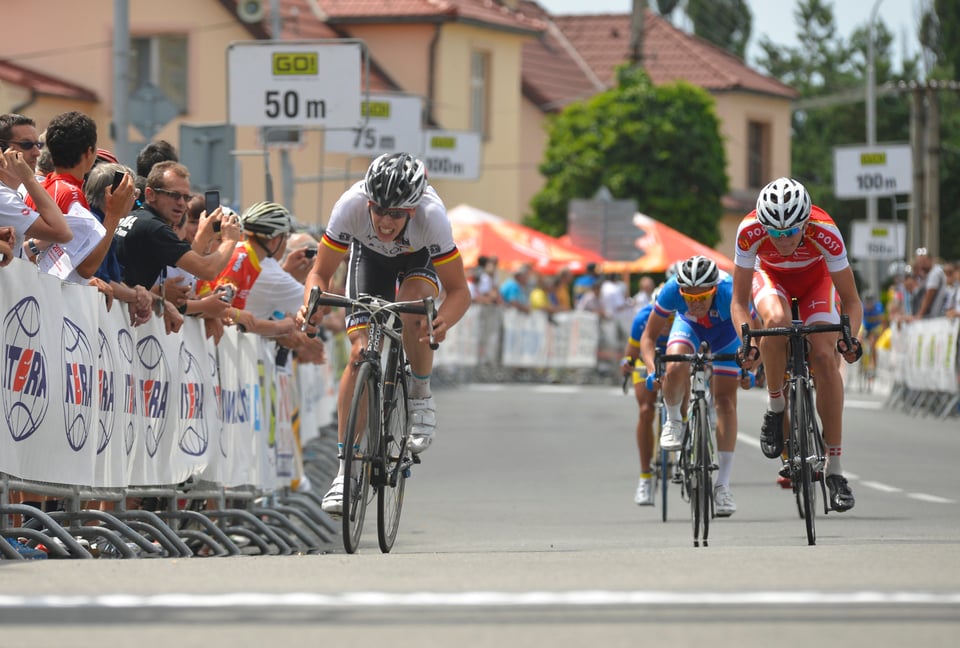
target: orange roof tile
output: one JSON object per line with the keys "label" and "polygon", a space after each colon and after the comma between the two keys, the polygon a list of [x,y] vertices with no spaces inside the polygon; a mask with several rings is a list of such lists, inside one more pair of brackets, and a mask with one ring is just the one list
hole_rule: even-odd
{"label": "orange roof tile", "polygon": [[[682,79],[714,92],[735,90],[748,91],[793,99],[800,95],[797,91],[775,79],[755,71],[735,56],[707,41],[679,30],[657,14],[648,10],[644,19],[643,64],[654,83],[665,83]],[[602,14],[596,15],[555,16],[553,20],[597,75],[608,85],[613,85],[615,68],[629,59],[631,16],[627,14]]]}
{"label": "orange roof tile", "polygon": [[6,61],[0,60],[0,80],[27,88],[39,94],[44,95],[91,102],[98,102],[98,97],[96,92],[70,82]]}
{"label": "orange roof tile", "polygon": [[326,15],[329,24],[366,22],[422,21],[435,22],[478,22],[494,27],[537,33],[545,29],[543,24],[519,11],[513,10],[496,0],[391,0],[387,2],[380,0],[315,0]]}

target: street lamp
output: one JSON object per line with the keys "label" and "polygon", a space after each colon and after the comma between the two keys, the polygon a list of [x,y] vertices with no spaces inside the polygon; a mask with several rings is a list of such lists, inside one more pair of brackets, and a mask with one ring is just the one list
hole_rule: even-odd
{"label": "street lamp", "polygon": [[[874,48],[876,20],[881,0],[876,0],[870,14],[868,31],[867,58],[866,105],[866,129],[867,147],[876,147],[876,103],[875,58]],[[878,205],[876,196],[867,197],[866,214],[868,223],[875,223],[878,219]],[[872,260],[868,263],[869,273],[869,285],[874,294],[878,294],[879,283],[877,262]]]}

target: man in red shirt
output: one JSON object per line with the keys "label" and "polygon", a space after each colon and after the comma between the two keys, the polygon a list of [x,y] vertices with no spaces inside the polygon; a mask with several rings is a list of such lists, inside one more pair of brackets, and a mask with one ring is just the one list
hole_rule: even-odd
{"label": "man in red shirt", "polygon": [[[790,298],[797,297],[801,318],[806,324],[839,323],[838,297],[841,311],[849,315],[851,331],[858,332],[863,318],[862,306],[842,236],[830,215],[812,204],[809,194],[801,183],[789,178],[778,178],[761,190],[756,209],[745,217],[738,228],[731,313],[738,333],[743,323],[749,323],[751,296],[764,327],[787,327],[792,319]],[[861,355],[860,343],[855,340],[852,349],[839,348],[835,333],[819,333],[808,336],[810,364],[816,376],[817,409],[821,417],[827,454],[825,470],[831,508],[844,512],[854,506],[855,500],[841,468],[842,415],[844,393],[837,354],[841,352],[848,363],[855,362]],[[785,402],[782,392],[787,353],[787,338],[767,337],[761,340],[760,353],[767,377],[768,402],[761,433],[761,449],[768,458],[777,458],[783,450],[783,426]],[[744,368],[751,369],[757,364],[756,359],[745,357]]]}

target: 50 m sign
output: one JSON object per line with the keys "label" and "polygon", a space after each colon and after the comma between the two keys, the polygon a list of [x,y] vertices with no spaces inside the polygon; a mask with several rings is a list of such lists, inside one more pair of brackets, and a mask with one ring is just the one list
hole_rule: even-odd
{"label": "50 m sign", "polygon": [[362,43],[347,41],[285,41],[281,42],[245,42],[231,44],[227,51],[228,83],[228,121],[235,125],[290,127],[356,128],[365,121],[358,108],[361,103],[361,69],[365,55]]}

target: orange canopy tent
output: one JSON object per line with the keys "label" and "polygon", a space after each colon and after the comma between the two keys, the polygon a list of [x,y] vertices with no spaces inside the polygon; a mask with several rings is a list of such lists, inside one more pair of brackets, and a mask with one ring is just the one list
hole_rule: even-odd
{"label": "orange canopy tent", "polygon": [[524,263],[529,263],[536,271],[546,274],[553,274],[566,267],[577,273],[583,272],[588,263],[603,263],[603,258],[594,252],[576,247],[541,232],[467,205],[461,204],[447,212],[453,229],[454,239],[458,246],[466,267],[475,267],[479,256],[497,256],[499,267],[512,270]]}
{"label": "orange canopy tent", "polygon": [[633,273],[664,272],[672,263],[697,255],[702,255],[713,259],[723,271],[733,272],[734,262],[727,256],[644,214],[638,213],[633,216],[633,223],[638,231],[634,245],[641,253],[641,257],[631,261],[606,261],[600,265],[603,273]]}

